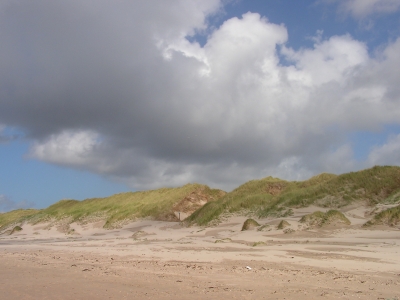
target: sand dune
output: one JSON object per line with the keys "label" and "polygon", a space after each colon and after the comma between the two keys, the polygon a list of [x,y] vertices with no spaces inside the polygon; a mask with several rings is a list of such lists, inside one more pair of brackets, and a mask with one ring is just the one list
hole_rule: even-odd
{"label": "sand dune", "polygon": [[322,296],[328,299],[393,299],[400,298],[400,228],[386,227],[362,228],[366,208],[361,207],[349,209],[345,214],[352,224],[348,226],[334,226],[323,228],[308,228],[299,222],[301,216],[321,208],[311,207],[295,211],[292,217],[285,218],[293,232],[284,234],[284,229],[276,229],[280,219],[256,220],[263,226],[262,230],[240,231],[246,218],[232,216],[219,225],[212,227],[184,227],[180,222],[166,222],[143,220],[131,223],[120,229],[110,230],[103,229],[104,222],[85,224],[71,223],[68,228],[44,223],[35,225],[22,224],[22,230],[9,235],[0,235],[0,281],[1,299],[190,299],[219,299],[228,297],[234,299],[310,299]]}

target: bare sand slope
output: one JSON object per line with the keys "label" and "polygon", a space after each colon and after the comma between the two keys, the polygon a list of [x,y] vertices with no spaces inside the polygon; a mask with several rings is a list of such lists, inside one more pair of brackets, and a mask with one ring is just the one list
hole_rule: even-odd
{"label": "bare sand slope", "polygon": [[275,228],[280,220],[257,220],[264,226],[261,231],[241,231],[245,217],[233,217],[218,226],[205,228],[195,227],[186,228],[177,223],[160,222],[147,220],[135,222],[117,230],[104,230],[101,223],[81,225],[72,224],[66,233],[44,224],[34,225],[23,224],[23,230],[12,235],[0,235],[0,299],[224,299],[312,299],[316,298],[337,299],[400,299],[400,229],[394,228],[361,229],[363,214],[352,209],[347,214],[353,225],[320,229],[310,228],[306,230],[297,215],[285,219],[294,232],[285,234],[284,230]]}

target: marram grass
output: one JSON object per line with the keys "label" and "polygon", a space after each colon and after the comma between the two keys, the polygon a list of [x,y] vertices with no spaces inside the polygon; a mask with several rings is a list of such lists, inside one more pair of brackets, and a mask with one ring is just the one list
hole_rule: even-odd
{"label": "marram grass", "polygon": [[383,211],[374,216],[374,218],[366,223],[365,225],[364,223],[364,227],[366,227],[374,225],[384,225],[395,226],[399,224],[400,222],[400,205],[395,207],[394,207]]}
{"label": "marram grass", "polygon": [[243,231],[250,230],[254,229],[255,228],[260,226],[260,224],[256,221],[253,219],[247,219],[244,223],[241,230]]}
{"label": "marram grass", "polygon": [[106,220],[105,228],[111,228],[125,221],[140,218],[150,218],[158,220],[168,220],[173,219],[173,207],[182,200],[193,193],[201,191],[211,201],[196,211],[185,220],[189,224],[206,225],[217,221],[225,214],[244,214],[261,218],[270,216],[281,217],[287,217],[293,213],[292,209],[312,205],[326,208],[337,209],[355,202],[362,202],[372,206],[378,203],[393,204],[400,203],[400,167],[388,166],[377,167],[365,170],[338,175],[324,173],[304,181],[287,181],[271,177],[250,181],[240,186],[231,192],[224,195],[221,190],[214,190],[199,184],[190,184],[177,188],[166,188],[150,191],[117,194],[109,197],[88,199],[83,201],[69,200],[62,200],[43,210],[18,210],[6,213],[0,214],[0,231],[12,225],[27,221],[33,223],[66,219],[70,222],[88,222],[98,219]]}
{"label": "marram grass", "polygon": [[351,223],[344,215],[344,214],[336,210],[330,210],[325,213],[318,211],[314,212],[314,213],[303,216],[300,220],[300,223],[305,223],[310,226],[313,227],[322,227],[328,225],[340,223],[348,225],[352,224]]}
{"label": "marram grass", "polygon": [[39,212],[38,210],[32,209],[20,209],[12,211],[5,213],[0,213],[0,231],[1,231],[6,228],[15,223],[19,220],[23,220],[32,216]]}
{"label": "marram grass", "polygon": [[188,184],[184,186],[176,188],[165,188],[148,191],[123,193],[104,198],[95,198],[82,201],[70,200],[62,200],[42,210],[19,210],[0,215],[0,229],[4,228],[12,223],[26,221],[34,224],[39,222],[63,220],[68,219],[68,223],[77,222],[89,222],[98,219],[102,219],[106,221],[105,228],[112,228],[122,222],[139,218],[150,218],[160,220],[173,216],[173,206],[194,193],[199,193],[207,198],[211,201],[216,200],[222,195],[220,190],[211,189],[205,185],[195,184]]}
{"label": "marram grass", "polygon": [[291,209],[314,205],[325,208],[338,209],[355,202],[361,202],[372,206],[378,203],[400,203],[400,167],[392,166],[378,166],[365,170],[338,175],[324,173],[304,181],[286,181],[270,177],[259,180],[253,180],[240,186],[217,201],[205,205],[190,216],[186,221],[190,224],[206,225],[217,220],[226,213],[245,213],[260,218],[271,216],[278,217],[285,217],[292,213]]}

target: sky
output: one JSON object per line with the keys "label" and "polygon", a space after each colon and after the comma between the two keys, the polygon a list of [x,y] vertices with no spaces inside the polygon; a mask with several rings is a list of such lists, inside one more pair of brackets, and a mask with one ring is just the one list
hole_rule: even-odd
{"label": "sky", "polygon": [[323,172],[339,174],[380,165],[400,165],[400,0],[146,0],[67,0],[0,0],[0,212],[20,208],[44,208],[62,199],[82,199],[108,196],[115,193],[177,186],[197,182],[228,191],[249,180],[271,176],[289,180],[304,180]]}

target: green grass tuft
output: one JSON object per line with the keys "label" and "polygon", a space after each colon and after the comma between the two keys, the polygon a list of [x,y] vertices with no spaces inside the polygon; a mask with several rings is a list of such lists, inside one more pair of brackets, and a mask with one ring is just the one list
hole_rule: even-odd
{"label": "green grass tuft", "polygon": [[290,225],[287,221],[283,220],[280,220],[282,221],[278,224],[277,229],[283,229],[290,226]]}
{"label": "green grass tuft", "polygon": [[106,221],[105,228],[112,228],[120,225],[127,221],[139,218],[150,218],[158,220],[175,220],[174,210],[183,212],[190,207],[190,200],[194,196],[209,202],[189,216],[185,221],[189,224],[206,225],[220,220],[222,216],[232,214],[240,214],[263,218],[272,216],[277,217],[286,217],[293,214],[293,209],[313,205],[326,208],[337,209],[355,202],[363,202],[372,206],[380,203],[395,204],[400,202],[400,167],[388,166],[377,166],[370,169],[338,175],[324,173],[304,181],[287,181],[271,177],[250,181],[240,186],[231,192],[226,194],[219,190],[213,190],[204,185],[196,184],[190,184],[177,188],[165,188],[156,190],[131,193],[123,193],[104,198],[87,199],[83,201],[69,200],[62,200],[43,210],[18,210],[6,213],[0,214],[0,231],[20,222],[28,221],[34,224],[39,222],[63,220],[67,219],[71,222],[89,222],[102,219]]}
{"label": "green grass tuft", "polygon": [[34,215],[38,212],[38,210],[32,209],[17,209],[19,210],[15,210],[5,213],[0,213],[0,231],[4,230],[5,229],[18,222],[22,222],[30,217]]}
{"label": "green grass tuft", "polygon": [[52,205],[45,209],[38,211],[34,210],[30,211],[12,212],[0,216],[0,229],[14,222],[24,219],[34,224],[41,222],[63,220],[68,219],[68,223],[77,222],[84,223],[99,220],[106,220],[105,228],[112,228],[120,226],[124,222],[138,218],[150,218],[158,220],[162,220],[167,215],[174,215],[174,206],[182,202],[188,197],[201,197],[201,200],[215,201],[223,195],[222,191],[211,189],[205,185],[195,184],[189,184],[178,188],[164,188],[150,191],[123,193],[104,198],[95,198],[82,201],[70,200],[62,200]]}
{"label": "green grass tuft", "polygon": [[261,225],[256,221],[253,219],[247,219],[244,223],[242,227],[242,231],[250,230],[255,228]]}
{"label": "green grass tuft", "polygon": [[393,226],[397,225],[400,221],[400,204],[399,206],[387,209],[375,215],[373,219],[369,221],[365,224],[363,225],[366,227],[374,225],[386,225]]}
{"label": "green grass tuft", "polygon": [[311,227],[319,227],[341,223],[343,224],[350,225],[351,223],[342,213],[336,210],[329,210],[328,212],[324,213],[320,211],[317,211],[311,214],[306,215],[304,216],[300,219],[300,223],[304,223]]}
{"label": "green grass tuft", "polygon": [[13,233],[17,232],[24,230],[19,226],[18,225],[14,227],[10,233],[10,235],[15,234]]}
{"label": "green grass tuft", "polygon": [[392,166],[378,166],[365,170],[338,175],[324,173],[301,182],[294,181],[290,182],[270,177],[259,180],[252,180],[242,185],[215,202],[201,208],[188,218],[190,224],[206,225],[220,218],[223,214],[232,213],[249,214],[259,218],[272,217],[286,217],[293,214],[293,208],[306,207],[312,205],[327,208],[337,209],[355,202],[363,202],[371,206],[380,203],[395,203],[400,202],[400,167]]}
{"label": "green grass tuft", "polygon": [[233,241],[229,238],[225,238],[223,239],[219,239],[215,240],[214,244],[215,243],[229,243]]}
{"label": "green grass tuft", "polygon": [[255,241],[252,245],[252,247],[263,246],[268,245],[264,242],[260,241],[256,242]]}

